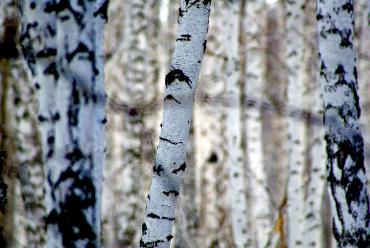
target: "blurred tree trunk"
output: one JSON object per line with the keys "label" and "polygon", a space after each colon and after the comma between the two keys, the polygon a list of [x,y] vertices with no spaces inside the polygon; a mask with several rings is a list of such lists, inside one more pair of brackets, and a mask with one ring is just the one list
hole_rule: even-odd
{"label": "blurred tree trunk", "polygon": [[247,104],[245,111],[246,119],[246,141],[247,147],[248,175],[250,191],[251,221],[253,224],[251,232],[255,238],[255,247],[266,247],[273,228],[271,220],[271,201],[267,187],[267,169],[264,165],[262,130],[263,126],[262,121],[261,105],[264,99],[264,86],[266,79],[266,75],[267,57],[266,52],[267,42],[267,7],[264,0],[248,1],[246,5],[245,30],[246,42],[246,54],[247,58],[246,65],[246,79],[245,94],[248,101],[257,103],[254,105]]}
{"label": "blurred tree trunk", "polygon": [[[102,27],[106,14],[107,1],[87,2],[63,2],[45,1],[39,2],[25,1],[23,5],[24,20],[22,37],[25,55],[37,80],[36,88],[40,90],[39,97],[40,110],[38,118],[41,125],[42,135],[43,157],[46,165],[47,185],[47,241],[48,247],[66,246],[71,247],[100,247],[100,200],[102,164],[104,159],[104,125],[106,121],[104,110],[105,96],[103,86]],[[77,210],[76,205],[80,206]]]}
{"label": "blurred tree trunk", "polygon": [[305,41],[305,56],[304,61],[307,61],[304,65],[307,76],[304,83],[307,85],[307,95],[309,95],[308,104],[309,114],[306,119],[308,123],[307,147],[308,165],[307,171],[308,177],[306,184],[305,210],[304,243],[303,247],[311,247],[315,248],[326,247],[323,242],[324,228],[324,219],[321,214],[326,194],[325,179],[326,170],[325,165],[326,158],[325,153],[325,148],[323,140],[324,134],[324,129],[321,122],[321,118],[323,110],[322,105],[322,96],[320,88],[316,53],[317,49],[316,41],[312,40],[312,37],[316,37],[315,18],[316,13],[315,4],[312,0],[311,2],[306,2],[305,15],[305,31],[304,35]]}
{"label": "blurred tree trunk", "polygon": [[[136,247],[139,241],[139,232],[137,228],[142,223],[144,211],[143,205],[145,197],[142,190],[147,181],[145,175],[145,170],[148,166],[153,154],[153,134],[154,125],[148,122],[156,123],[157,114],[152,109],[156,102],[156,91],[158,79],[157,50],[152,43],[157,40],[158,14],[158,4],[153,1],[128,1],[121,3],[117,2],[112,7],[124,9],[123,29],[124,37],[122,43],[113,56],[107,65],[107,80],[111,82],[109,93],[112,100],[109,109],[112,116],[110,126],[110,141],[111,153],[109,157],[112,165],[110,178],[115,182],[112,186],[107,180],[107,186],[113,189],[113,199],[106,198],[107,201],[113,201],[111,219],[114,235],[113,240],[106,242],[114,242],[113,246]],[[143,182],[139,186],[138,181]]]}
{"label": "blurred tree trunk", "polygon": [[242,6],[241,1],[227,1],[225,5],[227,20],[226,18],[225,38],[227,62],[226,69],[226,81],[225,96],[227,100],[226,119],[226,126],[227,148],[228,155],[226,163],[229,173],[229,187],[231,220],[233,239],[236,248],[251,246],[251,233],[248,227],[248,223],[246,195],[247,187],[244,166],[245,158],[242,143],[242,121],[241,98],[241,62],[239,38],[240,32]]}
{"label": "blurred tree trunk", "polygon": [[200,212],[199,227],[199,241],[198,246],[203,247],[230,247],[231,238],[228,211],[226,190],[227,186],[227,171],[224,165],[226,157],[225,111],[222,99],[225,86],[224,80],[226,48],[224,44],[223,26],[226,16],[226,9],[224,5],[221,1],[215,1],[213,7],[210,17],[210,21],[209,34],[207,44],[207,48],[201,73],[200,84],[197,91],[197,98],[201,102],[195,105],[194,115],[196,154],[196,180],[197,184],[196,191],[196,204]]}
{"label": "blurred tree trunk", "polygon": [[305,0],[297,1],[286,1],[286,59],[288,74],[288,114],[288,139],[289,145],[288,152],[289,160],[288,195],[288,206],[287,210],[288,220],[288,247],[303,247],[304,234],[304,173],[306,161],[306,127],[305,122],[301,113],[305,107],[306,102],[304,98],[305,90],[305,84],[306,72],[304,66],[305,63],[304,58],[305,47],[304,38],[304,18]]}
{"label": "blurred tree trunk", "polygon": [[184,173],[186,165],[185,160],[187,142],[192,114],[192,106],[202,58],[205,51],[206,39],[206,34],[208,30],[208,21],[210,9],[210,1],[185,1],[181,0],[179,12],[179,25],[174,55],[170,70],[166,77],[166,88],[164,102],[164,106],[163,121],[161,125],[161,131],[156,160],[153,169],[153,178],[147,204],[145,221],[142,227],[142,238],[140,242],[140,247],[169,247],[172,237],[172,232],[173,222],[175,218],[176,201],[179,194],[181,183],[181,175]]}
{"label": "blurred tree trunk", "polygon": [[[34,86],[30,84],[31,78],[23,61],[18,61],[14,66],[12,72],[12,93],[13,106],[9,109],[14,109],[13,116],[13,135],[16,146],[15,161],[20,190],[21,197],[22,195],[25,218],[25,223],[22,227],[26,233],[26,237],[27,247],[34,248],[44,247],[46,242],[45,231],[45,186],[44,169],[42,161],[41,140],[40,133],[38,128],[37,115],[36,96]],[[17,233],[17,241],[22,238]]]}
{"label": "blurred tree trunk", "polygon": [[329,190],[333,215],[333,231],[338,247],[367,247],[370,243],[370,214],[368,194],[366,188],[366,174],[364,164],[364,146],[359,124],[360,111],[359,98],[357,90],[357,74],[355,62],[355,53],[353,40],[354,28],[353,0],[341,0],[337,1],[327,0],[325,1],[317,1],[317,13],[319,40],[320,80],[323,89],[325,137],[327,143],[326,147],[328,159],[327,163]]}
{"label": "blurred tree trunk", "polygon": [[1,49],[0,54],[0,247],[13,247],[15,244],[13,229],[14,229],[15,205],[15,169],[14,164],[15,152],[15,145],[11,136],[12,128],[11,112],[9,110],[11,106],[11,86],[12,82],[11,71],[11,67],[18,56],[18,52],[16,39],[18,38],[19,18],[16,0],[6,0],[0,4],[0,45]]}

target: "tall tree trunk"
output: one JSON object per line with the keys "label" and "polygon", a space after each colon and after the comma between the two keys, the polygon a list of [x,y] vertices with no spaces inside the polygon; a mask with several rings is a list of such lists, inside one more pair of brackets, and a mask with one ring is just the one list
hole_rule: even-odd
{"label": "tall tree trunk", "polygon": [[240,84],[241,80],[241,61],[239,40],[240,30],[240,20],[242,8],[241,1],[230,1],[225,4],[228,17],[226,21],[226,38],[225,36],[227,62],[226,71],[226,79],[225,96],[228,101],[226,112],[226,126],[227,148],[228,156],[226,161],[229,173],[229,186],[231,221],[233,238],[236,248],[250,246],[250,233],[248,229],[247,207],[246,196],[246,180],[244,166],[245,158],[243,149],[241,136],[242,132],[242,128],[241,96],[241,88]]}
{"label": "tall tree trunk", "polygon": [[299,0],[297,1],[286,1],[286,37],[287,41],[286,48],[286,60],[288,72],[288,94],[289,117],[288,121],[289,143],[288,153],[289,159],[288,195],[288,207],[287,211],[288,217],[288,247],[303,247],[304,219],[304,171],[306,159],[305,155],[306,153],[306,130],[305,123],[301,115],[296,115],[304,109],[304,103],[305,71],[303,66],[304,60],[304,16],[305,0]]}
{"label": "tall tree trunk", "polygon": [[305,27],[305,57],[304,61],[308,62],[304,64],[307,77],[305,78],[310,98],[308,104],[310,115],[308,121],[307,153],[309,165],[307,170],[308,174],[308,179],[306,183],[305,211],[304,242],[303,247],[310,247],[315,248],[326,247],[324,244],[324,223],[323,216],[321,215],[324,202],[325,192],[325,174],[326,170],[325,165],[326,155],[325,157],[324,134],[324,129],[321,123],[322,107],[322,96],[320,88],[316,53],[317,49],[317,44],[311,37],[316,37],[315,18],[315,2],[306,2]]}
{"label": "tall tree trunk", "polygon": [[14,228],[15,204],[15,169],[14,165],[15,159],[15,145],[11,136],[12,128],[11,113],[9,110],[11,106],[11,87],[12,83],[11,71],[11,67],[18,56],[17,42],[19,25],[19,15],[17,7],[17,2],[14,0],[7,0],[0,3],[0,50],[0,247],[11,247],[15,245],[13,232]]}
{"label": "tall tree trunk", "polygon": [[58,247],[62,246],[75,247],[98,247],[100,242],[100,198],[104,142],[104,125],[106,121],[104,114],[104,106],[105,98],[103,86],[102,37],[102,25],[106,16],[107,1],[86,2],[82,1],[45,1],[39,2],[25,1],[23,5],[24,11],[23,38],[24,52],[37,79],[36,88],[40,89],[39,98],[40,109],[38,118],[41,124],[42,131],[43,155],[46,167],[47,185],[47,247]]}
{"label": "tall tree trunk", "polygon": [[326,147],[328,159],[327,163],[329,190],[333,216],[333,231],[338,247],[367,247],[370,243],[370,214],[368,194],[366,188],[366,174],[364,164],[364,157],[363,140],[359,125],[360,109],[357,88],[357,75],[355,61],[355,53],[353,41],[354,27],[353,0],[327,0],[325,1],[317,1],[317,15],[319,39],[320,81],[323,89],[324,107],[324,118]]}
{"label": "tall tree trunk", "polygon": [[264,89],[264,84],[266,80],[266,70],[267,62],[266,60],[267,8],[264,0],[248,1],[246,5],[245,30],[246,32],[246,54],[247,58],[246,65],[246,82],[245,93],[247,100],[256,101],[256,106],[247,105],[246,110],[246,136],[249,183],[250,191],[249,193],[252,200],[250,203],[251,209],[251,223],[253,223],[253,232],[255,236],[255,247],[266,247],[270,235],[272,230],[270,197],[267,190],[267,169],[264,165],[262,131],[263,126],[262,122],[261,103],[263,101]]}
{"label": "tall tree trunk", "polygon": [[192,107],[195,91],[200,70],[201,62],[205,50],[206,42],[206,36],[208,29],[208,21],[211,1],[189,1],[181,0],[179,12],[179,26],[173,60],[165,81],[166,87],[164,103],[163,121],[161,125],[161,131],[155,164],[153,168],[153,178],[147,204],[145,221],[142,227],[142,238],[140,242],[140,247],[169,247],[172,237],[172,229],[175,216],[176,201],[179,194],[181,183],[181,175],[184,173],[186,165],[185,161],[186,147],[192,115]]}

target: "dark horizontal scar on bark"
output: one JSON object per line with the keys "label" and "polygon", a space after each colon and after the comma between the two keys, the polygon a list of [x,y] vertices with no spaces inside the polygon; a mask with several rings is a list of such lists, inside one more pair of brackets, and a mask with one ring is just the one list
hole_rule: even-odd
{"label": "dark horizontal scar on bark", "polygon": [[189,77],[185,75],[183,71],[179,69],[173,69],[175,70],[171,70],[166,76],[165,81],[166,88],[172,84],[176,80],[178,80],[180,82],[184,82],[192,89],[191,83],[192,83]]}
{"label": "dark horizontal scar on bark", "polygon": [[179,192],[175,190],[171,190],[169,191],[162,191],[163,194],[167,196],[170,196],[172,193],[175,197],[179,195]]}
{"label": "dark horizontal scar on bark", "polygon": [[170,221],[174,221],[175,219],[176,218],[168,217],[161,217],[153,213],[150,213],[146,216],[154,219],[158,219]]}
{"label": "dark horizontal scar on bark", "polygon": [[181,104],[181,102],[174,98],[173,95],[170,94],[168,95],[164,98],[165,102],[166,100],[170,100],[174,101],[179,104]]}
{"label": "dark horizontal scar on bark", "polygon": [[191,41],[191,35],[189,34],[182,34],[178,39],[177,37],[176,41]]}
{"label": "dark horizontal scar on bark", "polygon": [[186,165],[186,163],[182,163],[184,164],[180,165],[180,167],[176,169],[173,170],[172,173],[176,174],[181,171],[185,171]]}
{"label": "dark horizontal scar on bark", "polygon": [[160,136],[160,140],[167,142],[174,145],[183,144],[183,142],[175,142],[165,138],[161,137]]}

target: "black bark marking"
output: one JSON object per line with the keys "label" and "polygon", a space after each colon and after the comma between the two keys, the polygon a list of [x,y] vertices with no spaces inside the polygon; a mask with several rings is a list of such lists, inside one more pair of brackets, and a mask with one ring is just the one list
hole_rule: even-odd
{"label": "black bark marking", "polygon": [[140,247],[143,248],[154,248],[159,247],[157,246],[161,243],[163,243],[166,241],[160,240],[159,240],[148,242],[143,242],[142,238],[140,241]]}
{"label": "black bark marking", "polygon": [[91,51],[89,49],[84,43],[80,42],[74,51],[71,52],[66,54],[66,58],[68,62],[71,62],[72,60],[77,54],[82,53],[86,53],[88,56],[87,60],[93,61],[94,53]]}
{"label": "black bark marking", "polygon": [[[46,13],[52,13],[54,12],[58,14],[68,9],[73,16],[79,26],[83,25],[82,24],[83,17],[83,13],[79,13],[78,11],[74,10],[70,0],[58,0],[60,1],[56,1],[48,2],[44,9],[45,14]],[[80,5],[85,10],[85,6],[84,1],[78,1],[78,5]],[[70,19],[65,17],[67,17],[68,16],[60,16],[59,18],[63,21]]]}
{"label": "black bark marking", "polygon": [[174,101],[179,104],[181,104],[181,102],[174,98],[173,95],[170,94],[168,95],[164,98],[164,101],[169,100],[170,101]]}
{"label": "black bark marking", "polygon": [[47,49],[43,49],[43,50],[38,52],[37,54],[36,52],[36,57],[39,58],[44,58],[53,57],[57,55],[57,50],[54,48],[45,48]]}
{"label": "black bark marking", "polygon": [[106,117],[102,119],[101,122],[102,124],[106,124],[107,122],[107,118]]}
{"label": "black bark marking", "polygon": [[176,197],[179,195],[179,192],[175,190],[172,190],[168,191],[162,191],[162,192],[164,195],[169,196],[172,194]]}
{"label": "black bark marking", "polygon": [[179,69],[176,69],[172,70],[166,75],[165,82],[166,87],[170,86],[175,80],[178,80],[180,82],[184,82],[191,88],[192,88],[191,83],[192,83],[189,77],[185,75],[183,71]]}
{"label": "black bark marking", "polygon": [[77,88],[77,84],[75,80],[72,84],[72,90],[70,100],[70,104],[69,104],[67,113],[68,117],[68,122],[69,126],[77,126],[78,124],[78,116],[80,108],[80,94],[78,89]]}
{"label": "black bark marking", "polygon": [[147,217],[149,217],[155,219],[161,219],[161,217],[153,213],[149,213],[148,215],[147,213]]}
{"label": "black bark marking", "polygon": [[172,173],[177,174],[179,172],[184,172],[186,168],[186,163],[185,162],[178,168],[173,170]]}
{"label": "black bark marking", "polygon": [[142,228],[142,234],[145,235],[146,234],[148,229],[146,223],[143,223]]}
{"label": "black bark marking", "polygon": [[[164,170],[162,165],[154,165],[153,168],[153,172],[157,174],[159,177],[160,175],[160,173],[163,172],[164,174]],[[148,196],[149,198],[149,195]]]}
{"label": "black bark marking", "polygon": [[44,122],[48,120],[47,118],[41,115],[38,115],[38,118],[39,122]]}
{"label": "black bark marking", "polygon": [[169,235],[166,237],[167,241],[169,241],[174,237],[171,235]]}
{"label": "black bark marking", "polygon": [[108,20],[108,12],[109,0],[105,0],[102,4],[94,13],[94,17],[100,16],[103,20],[105,20],[106,23]]}
{"label": "black bark marking", "polygon": [[177,41],[191,41],[191,35],[189,34],[184,34],[180,35],[180,37],[175,40]]}
{"label": "black bark marking", "polygon": [[165,138],[161,137],[160,136],[160,140],[167,142],[173,145],[183,144],[183,142],[175,142]]}
{"label": "black bark marking", "polygon": [[55,122],[59,120],[60,120],[60,116],[59,112],[56,112],[53,116],[53,121]]}
{"label": "black bark marking", "polygon": [[203,47],[203,53],[205,53],[207,44],[207,40],[204,40],[203,45],[202,43]]}
{"label": "black bark marking", "polygon": [[216,153],[214,152],[213,151],[207,161],[209,163],[217,163],[218,159],[218,157]]}
{"label": "black bark marking", "polygon": [[68,152],[65,156],[66,159],[70,160],[71,163],[74,163],[84,158],[85,157],[82,152],[79,148],[75,148],[70,152]]}
{"label": "black bark marking", "polygon": [[59,74],[57,70],[57,67],[55,62],[51,62],[53,63],[50,63],[44,71],[44,74],[49,75],[55,76],[54,77],[54,79],[57,80],[59,79]]}
{"label": "black bark marking", "polygon": [[172,221],[176,220],[174,219],[176,218],[168,217],[161,217],[161,220]]}

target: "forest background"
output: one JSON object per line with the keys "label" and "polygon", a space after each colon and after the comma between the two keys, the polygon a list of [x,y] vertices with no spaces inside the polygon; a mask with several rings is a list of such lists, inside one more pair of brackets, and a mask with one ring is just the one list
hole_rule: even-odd
{"label": "forest background", "polygon": [[[197,90],[187,156],[187,165],[176,213],[173,247],[179,248],[196,247],[236,247],[238,236],[234,230],[245,224],[249,231],[242,231],[254,247],[336,247],[331,228],[332,224],[329,199],[326,186],[325,151],[319,76],[315,1],[298,1],[297,6],[291,6],[285,1],[229,1],[213,0],[206,48]],[[105,82],[107,95],[106,160],[104,168],[102,207],[102,242],[104,247],[138,247],[147,196],[149,190],[160,128],[165,75],[169,68],[175,45],[178,13],[178,0],[111,0],[108,9],[108,21],[105,25]],[[10,186],[10,204],[5,227],[11,247],[44,247],[45,235],[42,220],[45,215],[44,188],[45,178],[43,168],[36,93],[37,87],[32,80],[23,56],[9,58],[0,53],[1,151],[7,151],[8,168],[4,173]],[[362,114],[360,121],[365,143],[365,165],[369,160],[369,131],[370,111],[367,93],[370,89],[370,34],[367,0],[359,0],[355,2],[355,42]],[[14,1],[0,1],[0,50],[19,49],[20,15]],[[248,211],[233,210],[243,200]],[[14,48],[2,46],[9,37],[15,44]],[[233,220],[241,217],[247,222],[239,225]],[[232,169],[238,164],[239,170]]]}

